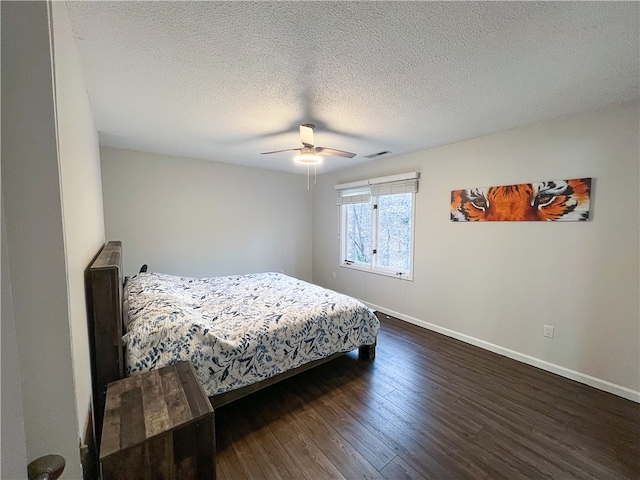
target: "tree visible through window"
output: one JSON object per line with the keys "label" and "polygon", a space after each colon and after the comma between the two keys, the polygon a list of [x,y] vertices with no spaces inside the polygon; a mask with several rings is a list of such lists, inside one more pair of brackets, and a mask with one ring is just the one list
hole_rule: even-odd
{"label": "tree visible through window", "polygon": [[378,196],[378,203],[377,262],[378,266],[405,272],[410,271],[411,243],[412,193]]}
{"label": "tree visible through window", "polygon": [[398,276],[402,278],[412,278],[413,218],[414,193],[400,193],[372,196],[370,202],[343,204],[341,208],[342,222],[341,221],[342,254],[341,265],[370,270],[379,273]]}
{"label": "tree visible through window", "polygon": [[372,249],[371,238],[371,204],[352,204],[346,205],[347,229],[347,246],[346,259],[353,262],[370,264],[371,260]]}

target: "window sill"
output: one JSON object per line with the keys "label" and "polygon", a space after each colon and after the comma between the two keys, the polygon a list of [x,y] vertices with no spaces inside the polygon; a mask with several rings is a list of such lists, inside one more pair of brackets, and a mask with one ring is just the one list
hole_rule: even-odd
{"label": "window sill", "polygon": [[370,267],[362,266],[355,264],[350,264],[342,263],[338,266],[350,269],[393,278],[400,280],[413,282],[413,277],[411,274],[407,274],[397,275],[396,271],[390,270],[374,269]]}

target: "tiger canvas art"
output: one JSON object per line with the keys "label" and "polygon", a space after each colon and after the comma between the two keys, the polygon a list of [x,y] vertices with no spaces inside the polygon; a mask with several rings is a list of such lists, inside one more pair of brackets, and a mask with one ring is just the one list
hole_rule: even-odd
{"label": "tiger canvas art", "polygon": [[590,208],[591,178],[578,178],[580,179],[560,180],[502,186],[496,186],[455,190],[451,192],[451,221],[459,222],[476,221],[585,221],[589,219]]}

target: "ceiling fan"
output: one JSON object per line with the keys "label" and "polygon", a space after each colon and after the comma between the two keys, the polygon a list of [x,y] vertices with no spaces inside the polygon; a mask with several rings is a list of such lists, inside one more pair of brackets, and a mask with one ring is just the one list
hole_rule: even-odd
{"label": "ceiling fan", "polygon": [[357,154],[349,152],[323,147],[316,147],[313,132],[315,126],[311,124],[304,124],[300,126],[300,135],[303,146],[300,148],[289,149],[267,152],[262,152],[262,154],[270,154],[291,151],[299,151],[300,153],[293,158],[298,163],[309,165],[318,165],[323,159],[318,155],[325,155],[342,157],[347,158],[353,158]]}

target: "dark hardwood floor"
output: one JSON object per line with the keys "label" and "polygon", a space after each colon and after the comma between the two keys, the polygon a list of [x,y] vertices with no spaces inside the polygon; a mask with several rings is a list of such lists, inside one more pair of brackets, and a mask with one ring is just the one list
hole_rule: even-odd
{"label": "dark hardwood floor", "polygon": [[359,362],[355,352],[216,410],[218,479],[279,479],[378,478],[391,479],[527,478],[584,479],[640,478],[640,405],[572,381],[381,314],[382,328],[378,338],[377,357],[373,362]]}

